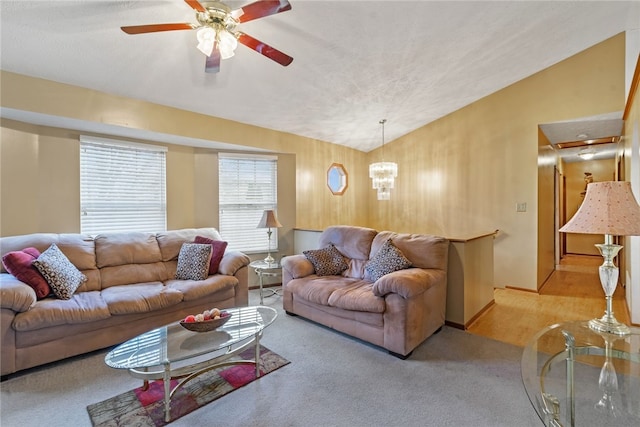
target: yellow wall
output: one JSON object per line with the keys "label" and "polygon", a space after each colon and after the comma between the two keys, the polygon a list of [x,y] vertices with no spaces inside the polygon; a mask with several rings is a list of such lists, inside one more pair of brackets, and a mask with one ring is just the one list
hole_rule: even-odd
{"label": "yellow wall", "polygon": [[[640,54],[637,59],[632,90],[629,96],[630,100],[625,111],[625,117],[624,135],[622,142],[624,147],[622,163],[624,180],[631,182],[636,201],[640,202]],[[631,315],[631,322],[635,325],[640,325],[640,236],[627,236],[619,243],[624,246],[622,254],[624,270],[620,271],[620,281],[625,284],[626,299]]]}
{"label": "yellow wall", "polygon": [[[566,179],[566,217],[562,224],[564,224],[573,217],[582,203],[586,191],[585,172],[591,172],[594,182],[610,181],[615,180],[615,159],[606,159],[604,160],[592,160],[586,161],[565,163],[563,169],[564,175]],[[598,250],[594,245],[604,243],[604,235],[566,233],[566,253],[601,256]]]}
{"label": "yellow wall", "polygon": [[[375,228],[417,232],[430,231],[451,235],[461,233],[500,230],[495,242],[495,278],[497,286],[512,286],[535,290],[537,285],[538,124],[547,123],[624,110],[624,34],[620,34],[574,56],[423,127],[385,146],[385,160],[398,162],[399,175],[389,203],[375,200],[375,193],[371,192],[369,224]],[[517,213],[515,205],[520,202],[527,202],[527,213]],[[368,161],[379,160],[379,149],[368,156]],[[553,240],[553,233],[544,238]]]}
{"label": "yellow wall", "polygon": [[[455,238],[500,229],[495,245],[495,284],[537,289],[538,205],[538,124],[622,110],[624,106],[624,38],[621,34],[385,145],[385,160],[398,162],[399,174],[390,201],[377,201],[368,176],[368,163],[379,160],[380,150],[365,153],[333,144],[67,85],[4,72],[0,76],[3,107],[92,122],[109,124],[239,145],[281,153],[279,192],[279,216],[284,225],[280,238],[292,241],[291,228],[321,229],[334,224],[354,224],[405,232],[428,232]],[[77,231],[79,211],[77,165],[77,132],[65,130],[62,137],[49,138],[50,129],[19,131],[16,124],[3,119],[0,145],[2,202],[0,224],[0,235],[42,231]],[[213,225],[217,222],[217,178],[215,156],[209,149],[169,146],[168,162],[168,228]],[[332,196],[326,185],[326,170],[333,162],[342,163],[349,173],[349,187],[343,196]],[[54,202],[54,187],[68,202],[57,204],[53,219],[41,204]],[[516,213],[516,203],[527,202],[527,212]],[[16,184],[14,178],[23,173],[31,176]]]}

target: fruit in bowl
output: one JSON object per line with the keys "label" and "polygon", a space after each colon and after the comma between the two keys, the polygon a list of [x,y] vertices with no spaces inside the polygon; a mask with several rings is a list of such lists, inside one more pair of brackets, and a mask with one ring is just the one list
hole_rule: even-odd
{"label": "fruit in bowl", "polygon": [[184,319],[180,321],[180,325],[189,330],[197,332],[204,332],[213,330],[221,326],[227,322],[231,316],[230,312],[219,310],[217,307],[210,310],[206,310],[202,313],[188,315]]}

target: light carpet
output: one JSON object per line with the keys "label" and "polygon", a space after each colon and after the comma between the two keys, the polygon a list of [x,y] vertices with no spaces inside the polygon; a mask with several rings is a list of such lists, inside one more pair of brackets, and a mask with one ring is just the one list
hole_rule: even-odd
{"label": "light carpet", "polygon": [[[538,427],[542,425],[527,397],[521,380],[520,367],[522,348],[492,340],[447,327],[421,344],[407,360],[401,360],[376,347],[300,318],[285,315],[280,296],[264,298],[265,304],[278,310],[278,318],[264,332],[260,343],[289,360],[291,364],[247,385],[176,420],[170,427],[219,425],[230,426],[354,427],[377,425],[389,426]],[[104,356],[108,351],[104,350],[31,370],[0,383],[0,423],[1,427],[82,426],[91,426],[86,406],[140,386],[140,381],[121,371],[104,365]],[[259,303],[257,290],[250,292],[250,305]]]}

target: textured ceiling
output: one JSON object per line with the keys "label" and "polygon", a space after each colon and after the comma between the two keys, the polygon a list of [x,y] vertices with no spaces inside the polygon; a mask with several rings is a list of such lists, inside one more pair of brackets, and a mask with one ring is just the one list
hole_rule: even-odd
{"label": "textured ceiling", "polygon": [[[294,57],[293,63],[286,69],[240,44],[233,58],[222,61],[220,74],[204,73],[204,57],[196,48],[195,31],[178,31],[130,36],[123,33],[119,26],[174,22],[196,22],[193,10],[183,1],[21,1],[1,0],[0,5],[1,67],[5,70],[166,105],[370,151],[381,144],[379,119],[388,118],[385,133],[387,143],[397,138],[621,32],[640,27],[640,1],[565,2],[365,1],[324,1],[290,0],[293,10],[242,24],[239,29]],[[248,2],[226,2],[234,9]]]}

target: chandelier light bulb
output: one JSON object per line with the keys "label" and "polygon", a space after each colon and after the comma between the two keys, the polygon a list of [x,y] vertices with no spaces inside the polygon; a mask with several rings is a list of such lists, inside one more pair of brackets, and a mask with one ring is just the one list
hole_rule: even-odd
{"label": "chandelier light bulb", "polygon": [[[369,165],[369,175],[372,180],[372,187],[377,190],[377,200],[390,200],[390,191],[394,186],[395,179],[397,176],[398,171],[397,164],[393,162],[380,161]],[[384,151],[384,124],[386,123],[386,119],[384,119],[379,122],[382,126],[382,148]]]}

